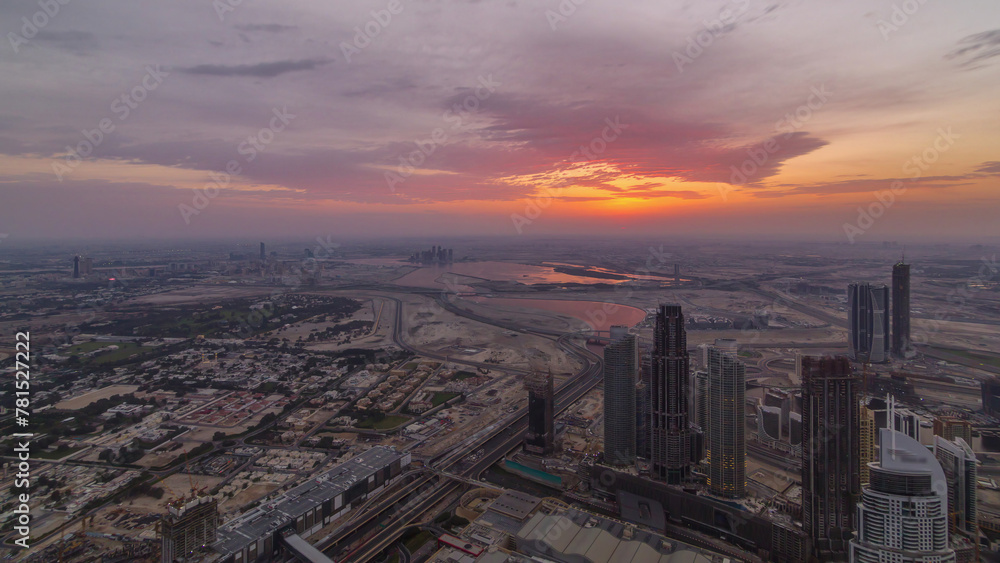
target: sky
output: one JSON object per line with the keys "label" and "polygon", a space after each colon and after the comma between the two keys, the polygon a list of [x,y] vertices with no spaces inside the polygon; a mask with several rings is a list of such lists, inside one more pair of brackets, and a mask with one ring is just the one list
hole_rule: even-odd
{"label": "sky", "polygon": [[176,0],[158,2],[42,0],[0,4],[0,233],[15,238],[194,238],[218,236],[643,235],[696,234],[860,242],[891,240],[994,240],[1000,235],[1000,6],[996,0],[618,0],[344,0]]}

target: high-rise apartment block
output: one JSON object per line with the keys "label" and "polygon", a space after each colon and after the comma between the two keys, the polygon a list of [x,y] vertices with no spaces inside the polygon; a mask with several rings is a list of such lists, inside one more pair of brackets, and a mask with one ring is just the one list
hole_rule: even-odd
{"label": "high-rise apartment block", "polygon": [[611,341],[604,350],[604,458],[606,463],[618,466],[626,466],[634,463],[636,456],[636,388],[638,372],[638,350],[636,336],[628,333],[628,328],[623,326],[612,326],[610,332]]}
{"label": "high-rise apartment block", "polygon": [[934,436],[934,454],[941,466],[946,478],[949,521],[949,529],[951,533],[960,533],[974,538],[978,535],[977,514],[977,459],[969,444],[962,438],[947,440],[940,436]]}
{"label": "high-rise apartment block", "polygon": [[744,496],[746,491],[745,395],[745,364],[738,358],[735,340],[716,340],[716,345],[707,349],[708,392],[707,411],[707,429],[703,429],[707,435],[708,485],[713,494],[725,497],[736,498]]}

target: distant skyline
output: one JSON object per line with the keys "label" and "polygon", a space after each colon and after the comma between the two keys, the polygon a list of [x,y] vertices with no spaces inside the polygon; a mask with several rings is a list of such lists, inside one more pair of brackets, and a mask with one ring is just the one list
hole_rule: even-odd
{"label": "distant skyline", "polygon": [[[726,0],[676,2],[577,0],[490,3],[453,0],[382,0],[339,3],[299,0],[276,4],[231,0],[143,3],[97,0],[49,7],[33,2],[0,4],[0,234],[11,239],[265,237],[455,235],[518,236],[675,234],[873,243],[884,240],[997,241],[1000,179],[1000,4],[992,0],[848,0],[837,2]],[[873,214],[859,219],[859,205]]]}

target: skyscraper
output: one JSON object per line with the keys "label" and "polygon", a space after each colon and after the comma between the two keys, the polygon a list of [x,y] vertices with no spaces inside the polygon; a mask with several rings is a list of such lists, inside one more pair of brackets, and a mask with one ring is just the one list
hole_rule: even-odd
{"label": "skyscraper", "polygon": [[636,406],[638,420],[637,425],[636,456],[647,460],[651,458],[650,446],[651,430],[651,385],[652,357],[650,349],[643,349],[640,353],[640,380],[636,390],[637,397]]}
{"label": "skyscraper", "polygon": [[80,256],[76,255],[78,256],[74,256],[73,278],[80,278]]}
{"label": "skyscraper", "polygon": [[687,350],[685,322],[680,305],[660,305],[656,318],[650,387],[651,431],[650,441],[651,455],[651,474],[653,478],[678,485],[690,475],[691,441],[688,417],[688,396],[689,356]]}
{"label": "skyscraper", "polygon": [[863,490],[862,501],[857,508],[858,535],[850,542],[850,562],[855,563],[952,563],[956,561],[955,552],[949,547],[946,484],[946,478],[941,466],[930,451],[917,441],[903,434],[884,427],[880,432],[880,461],[869,464],[871,483]]}
{"label": "skyscraper", "polygon": [[934,455],[940,464],[946,478],[949,522],[950,533],[959,533],[975,537],[978,529],[977,520],[977,463],[976,456],[967,442],[961,438],[948,440],[940,436],[934,436]]}
{"label": "skyscraper", "polygon": [[864,404],[863,400],[860,407],[859,424],[860,437],[859,457],[860,483],[863,485],[869,483],[870,475],[868,464],[876,460],[877,451],[876,438],[875,440],[877,430],[875,412]]}
{"label": "skyscraper", "polygon": [[636,336],[628,333],[628,326],[612,326],[610,330],[611,342],[604,348],[604,458],[607,463],[619,466],[631,465],[636,460],[636,386],[638,371],[638,350]]}
{"label": "skyscraper", "polygon": [[707,447],[707,457],[709,464],[708,486],[714,494],[725,497],[736,498],[744,496],[746,491],[746,454],[745,431],[745,364],[737,358],[735,340],[716,340],[716,345],[707,349],[708,364]]}
{"label": "skyscraper", "polygon": [[848,313],[849,347],[851,359],[864,362],[881,363],[888,360],[889,350],[889,319],[887,313],[887,308],[889,301],[889,290],[885,285],[873,286],[867,283],[853,283],[848,286]]}
{"label": "skyscraper", "polygon": [[904,264],[902,260],[893,266],[892,273],[892,342],[891,351],[897,357],[904,357],[910,348],[910,264]]}
{"label": "skyscraper", "polygon": [[264,242],[260,242],[259,247],[259,259],[262,263],[266,260],[265,248],[265,244]]}
{"label": "skyscraper", "polygon": [[525,438],[525,451],[540,455],[548,455],[554,452],[554,385],[551,370],[547,374],[535,373],[528,376],[525,381],[525,386],[529,393],[528,402],[528,428]]}
{"label": "skyscraper", "polygon": [[846,558],[854,517],[855,505],[860,489],[860,471],[858,455],[860,448],[859,399],[860,379],[853,374],[849,360],[845,357],[806,357],[801,357],[801,371],[803,402],[802,411],[802,487],[803,529],[810,537],[817,556],[824,561],[834,561]]}

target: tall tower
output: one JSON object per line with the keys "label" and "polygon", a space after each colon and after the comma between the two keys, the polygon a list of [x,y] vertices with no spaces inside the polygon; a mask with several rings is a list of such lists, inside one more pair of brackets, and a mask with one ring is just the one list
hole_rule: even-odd
{"label": "tall tower", "polygon": [[946,478],[941,466],[930,451],[917,441],[903,434],[884,427],[880,432],[880,462],[869,463],[871,482],[863,491],[861,502],[857,508],[858,529],[856,537],[850,543],[850,562],[855,563],[878,563],[887,561],[905,563],[955,563],[956,553],[949,547],[946,484]]}
{"label": "tall tower", "polygon": [[977,534],[977,462],[975,454],[967,442],[961,438],[947,440],[940,436],[934,436],[934,454],[941,466],[946,479],[949,521],[949,529],[951,533],[959,533],[973,537]]}
{"label": "tall tower", "polygon": [[889,352],[889,319],[887,313],[889,301],[889,290],[885,285],[873,286],[867,283],[853,283],[848,285],[848,313],[849,347],[851,359],[863,362],[881,363],[888,360]]}
{"label": "tall tower", "polygon": [[722,497],[739,498],[746,495],[746,454],[745,431],[745,366],[736,353],[736,340],[716,340],[716,345],[707,349],[708,362],[707,451],[709,470],[708,486],[713,493]]}
{"label": "tall tower", "polygon": [[685,323],[680,305],[660,305],[656,320],[651,370],[650,408],[651,412],[651,474],[653,478],[676,484],[683,482],[690,474],[691,440],[688,416],[688,392],[689,358],[687,350]]}
{"label": "tall tower", "polygon": [[551,455],[554,451],[554,386],[552,374],[549,370],[547,374],[535,373],[526,377],[525,386],[529,393],[528,402],[528,428],[525,438],[525,451],[540,455]]}
{"label": "tall tower", "polygon": [[814,357],[806,356],[801,358],[802,398],[802,487],[803,529],[810,537],[817,556],[823,561],[845,560],[853,524],[855,506],[860,490],[860,472],[858,453],[860,449],[859,396],[860,379],[853,374],[849,360],[845,357]]}
{"label": "tall tower", "polygon": [[80,278],[80,256],[74,256],[73,278]]}
{"label": "tall tower", "polygon": [[636,336],[628,333],[628,328],[623,326],[612,326],[610,330],[611,342],[604,348],[604,458],[607,463],[618,466],[626,466],[634,463],[636,455],[636,390],[638,350]]}
{"label": "tall tower", "polygon": [[264,242],[260,242],[259,247],[259,259],[261,262],[265,262],[266,258],[265,249],[265,244]]}
{"label": "tall tower", "polygon": [[904,357],[910,348],[910,264],[905,264],[902,260],[893,266],[892,273],[892,341],[891,352],[897,357]]}

